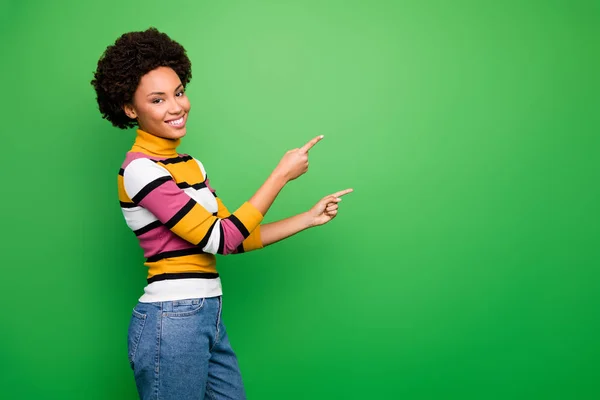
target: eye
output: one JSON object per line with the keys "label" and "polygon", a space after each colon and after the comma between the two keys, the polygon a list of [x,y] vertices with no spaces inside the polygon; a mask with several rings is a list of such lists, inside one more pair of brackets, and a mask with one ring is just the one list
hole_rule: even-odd
{"label": "eye", "polygon": [[163,99],[158,98],[154,99],[152,101],[153,104],[158,104],[163,101],[161,100]]}
{"label": "eye", "polygon": [[184,95],[184,91],[179,91],[181,92],[177,92],[176,95],[178,97],[182,97]]}

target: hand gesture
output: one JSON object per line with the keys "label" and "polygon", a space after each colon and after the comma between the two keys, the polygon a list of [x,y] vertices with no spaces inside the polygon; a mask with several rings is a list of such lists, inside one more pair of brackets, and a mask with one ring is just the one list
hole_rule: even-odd
{"label": "hand gesture", "polygon": [[346,189],[335,193],[325,197],[315,204],[308,212],[309,217],[311,222],[310,226],[317,226],[322,225],[332,220],[338,214],[338,204],[341,200],[341,196],[349,193],[353,191],[353,189]]}
{"label": "hand gesture", "polygon": [[276,171],[282,174],[288,182],[297,178],[306,172],[307,172],[309,164],[308,161],[308,151],[324,137],[321,135],[316,137],[304,145],[303,147],[294,149],[287,152],[283,157],[276,168]]}

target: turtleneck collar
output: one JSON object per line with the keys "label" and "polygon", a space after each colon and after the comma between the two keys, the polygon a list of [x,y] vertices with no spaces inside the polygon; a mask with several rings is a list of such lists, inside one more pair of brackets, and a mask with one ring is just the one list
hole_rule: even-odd
{"label": "turtleneck collar", "polygon": [[137,129],[137,135],[131,150],[133,152],[140,152],[155,156],[164,157],[174,157],[178,156],[176,149],[182,139],[166,139],[151,134],[140,129]]}

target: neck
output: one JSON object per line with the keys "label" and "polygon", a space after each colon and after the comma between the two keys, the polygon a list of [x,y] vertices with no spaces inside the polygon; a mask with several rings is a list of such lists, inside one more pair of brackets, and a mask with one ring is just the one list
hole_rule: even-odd
{"label": "neck", "polygon": [[136,138],[132,150],[134,152],[140,152],[156,156],[173,157],[178,155],[176,149],[182,139],[168,139],[156,136],[142,130],[138,128]]}

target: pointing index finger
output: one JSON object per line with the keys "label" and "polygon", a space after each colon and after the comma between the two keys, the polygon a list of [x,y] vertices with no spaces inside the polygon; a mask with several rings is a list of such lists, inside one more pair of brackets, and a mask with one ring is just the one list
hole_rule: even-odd
{"label": "pointing index finger", "polygon": [[353,189],[351,188],[347,189],[344,190],[340,191],[339,191],[335,193],[334,194],[335,197],[340,197],[346,194],[353,192]]}
{"label": "pointing index finger", "polygon": [[302,151],[307,152],[317,143],[322,139],[323,139],[324,135],[319,135],[311,140],[307,143],[301,148]]}

